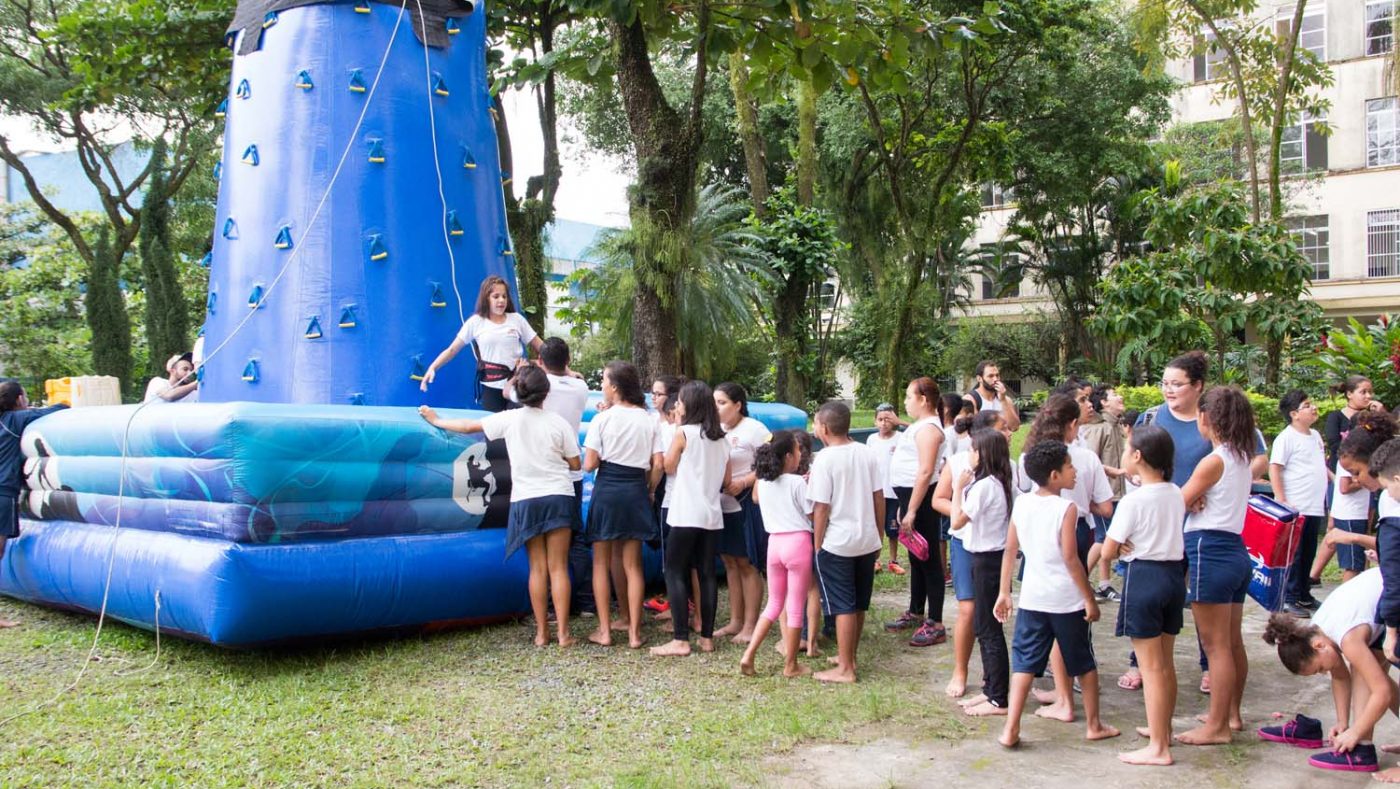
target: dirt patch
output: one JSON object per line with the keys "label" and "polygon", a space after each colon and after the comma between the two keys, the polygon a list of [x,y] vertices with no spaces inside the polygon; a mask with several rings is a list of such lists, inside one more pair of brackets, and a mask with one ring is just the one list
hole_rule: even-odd
{"label": "dirt patch", "polygon": [[[1115,756],[1144,742],[1130,732],[1145,723],[1141,692],[1118,689],[1115,681],[1127,664],[1128,640],[1111,637],[1116,605],[1103,605],[1103,621],[1095,626],[1096,646],[1102,673],[1104,718],[1129,734],[1114,740],[1095,743],[1084,742],[1082,724],[1060,724],[1026,716],[1022,730],[1023,746],[1008,752],[994,741],[1002,722],[964,718],[965,737],[925,739],[881,725],[869,726],[848,742],[808,744],[770,760],[765,769],[766,784],[778,787],[867,787],[976,785],[980,787],[1083,787],[1086,781],[1115,786],[1156,787],[1249,787],[1326,789],[1370,785],[1369,776],[1322,771],[1307,765],[1308,751],[1260,741],[1253,730],[1275,722],[1275,713],[1290,717],[1298,711],[1321,719],[1327,727],[1335,719],[1327,677],[1295,678],[1282,667],[1272,649],[1260,639],[1266,618],[1262,609],[1249,602],[1244,627],[1251,669],[1245,696],[1246,729],[1230,746],[1173,749],[1176,765],[1169,768],[1128,767]],[[1177,707],[1176,730],[1188,729],[1193,715],[1206,710],[1208,697],[1198,691],[1197,648],[1189,617],[1176,649],[1180,691]],[[951,643],[928,650],[908,649],[887,666],[891,670],[921,673],[940,690],[951,674]],[[1388,715],[1377,728],[1378,743],[1400,743],[1400,721]],[[879,596],[881,606],[897,610],[904,600],[896,593]],[[974,684],[980,675],[979,659],[974,651],[971,670]],[[931,703],[948,708],[938,714],[956,710],[951,701],[939,700]],[[1382,755],[1382,767],[1396,764],[1396,757]],[[949,597],[947,621],[951,624],[955,605]]]}

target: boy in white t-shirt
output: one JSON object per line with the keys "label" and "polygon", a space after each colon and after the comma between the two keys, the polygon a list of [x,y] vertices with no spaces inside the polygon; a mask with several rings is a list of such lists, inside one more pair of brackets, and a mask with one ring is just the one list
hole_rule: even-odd
{"label": "boy in white t-shirt", "polygon": [[1295,508],[1303,519],[1301,538],[1294,562],[1288,576],[1283,610],[1292,615],[1306,619],[1319,603],[1310,592],[1309,574],[1316,555],[1318,539],[1326,524],[1326,494],[1331,475],[1326,465],[1324,444],[1320,434],[1311,428],[1318,418],[1317,408],[1303,391],[1294,389],[1288,392],[1279,401],[1279,411],[1290,424],[1275,439],[1269,459],[1269,476],[1275,500]]}
{"label": "boy in white t-shirt", "polygon": [[817,549],[816,568],[821,602],[826,616],[836,618],[838,655],[836,667],[813,675],[818,681],[848,683],[856,682],[856,653],[873,589],[874,564],[881,547],[879,524],[883,522],[885,505],[884,486],[874,454],[864,445],[849,438],[850,409],[842,403],[831,402],[821,406],[814,418],[815,435],[826,447],[813,459],[808,484],[808,497],[813,505],[814,544]]}
{"label": "boy in white t-shirt", "polygon": [[[886,515],[883,521],[883,526],[889,547],[889,560],[886,569],[897,575],[905,575],[905,570],[898,563],[898,500],[893,489],[889,484],[888,474],[890,462],[898,442],[898,416],[893,405],[882,403],[877,406],[875,421],[878,433],[867,437],[865,443],[875,454],[879,463],[881,478],[884,484],[885,509]],[[876,572],[880,570],[877,557]]]}
{"label": "boy in white t-shirt", "polygon": [[1013,507],[1001,572],[1001,586],[994,613],[1001,623],[1010,618],[1017,551],[1024,553],[1024,572],[1012,646],[1012,676],[1007,721],[999,742],[1005,747],[1015,747],[1020,742],[1020,721],[1034,677],[1046,670],[1056,645],[1068,673],[1080,679],[1087,728],[1086,740],[1098,740],[1118,736],[1118,730],[1101,722],[1099,715],[1099,683],[1089,626],[1100,618],[1099,608],[1079,557],[1076,532],[1079,516],[1075,503],[1060,493],[1074,487],[1077,473],[1066,444],[1051,439],[1032,446],[1022,459],[1025,471],[1038,487],[1033,495],[1017,497]]}

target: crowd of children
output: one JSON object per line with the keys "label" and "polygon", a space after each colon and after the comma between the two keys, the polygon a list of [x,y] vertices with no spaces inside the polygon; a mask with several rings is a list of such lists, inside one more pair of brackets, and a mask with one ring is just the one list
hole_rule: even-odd
{"label": "crowd of children", "polygon": [[[1171,746],[1226,744],[1243,728],[1242,702],[1250,668],[1241,627],[1253,568],[1242,538],[1251,489],[1266,473],[1275,499],[1299,511],[1302,545],[1287,577],[1284,604],[1264,635],[1293,674],[1331,674],[1338,721],[1324,736],[1319,721],[1303,717],[1259,731],[1265,739],[1325,750],[1309,761],[1327,769],[1378,770],[1371,730],[1400,697],[1388,675],[1400,622],[1400,447],[1395,419],[1376,405],[1364,377],[1345,381],[1346,409],[1329,414],[1323,435],[1313,428],[1319,412],[1304,392],[1288,392],[1278,406],[1287,423],[1267,454],[1249,399],[1235,386],[1206,386],[1206,359],[1199,352],[1173,359],[1162,372],[1163,404],[1134,415],[1111,388],[1073,379],[1056,388],[1039,410],[1018,458],[1010,452],[1011,406],[994,364],[979,365],[978,388],[966,396],[944,395],[930,377],[909,381],[902,406],[907,422],[887,403],[876,408],[876,432],[862,444],[850,435],[851,411],[839,402],[826,403],[814,415],[812,436],[798,429],[773,433],[749,414],[744,387],[662,377],[652,383],[650,412],[636,368],[619,360],[604,369],[601,408],[578,447],[576,415],[549,408],[550,387],[567,375],[567,349],[551,375],[528,365],[518,369],[502,394],[521,406],[477,420],[443,420],[425,406],[423,416],[438,427],[503,439],[515,470],[507,550],[527,549],[537,645],[547,644],[551,601],[560,645],[570,645],[568,550],[575,529],[592,545],[592,587],[600,621],[588,640],[607,647],[615,630],[626,632],[629,647],[643,647],[643,542],[661,545],[672,638],[649,653],[668,657],[713,650],[720,636],[745,646],[739,670],[755,675],[758,650],[777,625],[785,677],[812,673],[797,657],[816,654],[821,612],[835,628],[836,654],[816,680],[856,682],[858,649],[877,571],[904,575],[900,546],[909,567],[908,610],[884,626],[920,648],[945,642],[944,585],[952,587],[954,668],[945,690],[969,716],[1006,716],[999,742],[1009,748],[1020,743],[1022,713],[1033,697],[1039,717],[1074,722],[1079,691],[1089,741],[1120,734],[1100,718],[1100,677],[1091,634],[1103,601],[1118,602],[1114,634],[1132,641],[1131,665],[1118,686],[1144,692],[1146,746],[1118,755],[1126,764],[1171,765]],[[1193,728],[1172,734],[1178,683],[1173,650],[1190,608],[1209,706]],[[1313,597],[1314,579],[1335,552],[1346,582],[1322,603]],[[717,629],[717,558],[723,562],[729,591],[730,622]],[[587,522],[581,522],[578,470],[596,474]],[[981,656],[981,692],[968,693],[973,645]],[[1033,680],[1049,672],[1054,691],[1033,688]],[[1378,776],[1400,782],[1399,767]],[[1366,572],[1368,551],[1381,566]]]}

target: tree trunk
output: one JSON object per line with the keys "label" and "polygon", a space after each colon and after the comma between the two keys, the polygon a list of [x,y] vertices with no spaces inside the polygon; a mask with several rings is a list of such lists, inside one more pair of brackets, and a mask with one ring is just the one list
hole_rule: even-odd
{"label": "tree trunk", "polygon": [[1283,44],[1282,61],[1280,65],[1279,76],[1275,89],[1272,115],[1270,119],[1270,134],[1268,186],[1270,216],[1276,221],[1283,221],[1284,215],[1281,188],[1281,144],[1286,118],[1287,95],[1292,78],[1292,70],[1295,62],[1297,45],[1307,0],[1298,0],[1294,10],[1289,33]]}
{"label": "tree trunk", "polygon": [[639,18],[627,25],[612,21],[611,29],[617,48],[617,82],[628,121],[637,163],[637,180],[631,196],[632,233],[639,235],[638,256],[634,263],[636,287],[634,298],[633,360],[645,380],[679,371],[675,276],[682,261],[677,257],[688,254],[687,237],[695,209],[698,150],[701,139],[700,116],[707,70],[708,5],[702,0],[698,9],[696,59],[688,118],[683,118],[667,101],[653,71],[645,31]]}
{"label": "tree trunk", "polygon": [[800,206],[811,207],[815,204],[815,186],[817,167],[816,130],[817,108],[817,94],[810,77],[799,82],[797,106],[798,126],[798,141],[796,163],[797,201]]}
{"label": "tree trunk", "polygon": [[92,332],[92,359],[94,372],[98,375],[118,377],[122,391],[133,390],[130,322],[120,285],[119,271],[121,258],[111,246],[109,233],[104,228],[93,251],[84,302],[87,320]]}
{"label": "tree trunk", "polygon": [[1213,16],[1204,9],[1197,0],[1186,0],[1189,5],[1214,36],[1217,43],[1225,50],[1238,100],[1247,161],[1251,199],[1252,221],[1258,223],[1261,217],[1260,181],[1256,140],[1251,109],[1249,105],[1247,88],[1239,53],[1233,42],[1224,37]]}
{"label": "tree trunk", "polygon": [[[808,303],[815,285],[824,279],[824,272],[814,272],[802,266],[789,274],[773,306],[778,350],[775,380],[776,394],[780,400],[802,407],[812,398],[812,378],[823,379],[825,374],[820,361],[815,370],[807,369],[812,335],[820,332],[821,322],[820,310],[809,322]],[[809,79],[799,83],[798,105],[797,180],[797,201],[800,208],[812,208],[815,199],[814,188],[816,173],[816,95]]]}
{"label": "tree trunk", "polygon": [[[547,307],[543,229],[548,220],[541,222],[530,204],[530,200],[520,201],[515,192],[515,181],[513,177],[504,187],[508,229],[511,236],[514,263],[519,300],[518,309],[537,332],[544,331]],[[493,98],[492,114],[497,136],[499,161],[503,173],[512,173],[514,168],[512,142],[506,115],[501,99],[499,95]]]}
{"label": "tree trunk", "polygon": [[170,194],[164,142],[157,142],[152,158],[156,158],[144,204],[139,246],[146,297],[145,314],[149,375],[165,376],[165,363],[171,356],[189,351],[189,324],[188,307],[180,287],[170,248],[169,214],[170,210]]}
{"label": "tree trunk", "polygon": [[767,202],[770,192],[766,169],[766,163],[763,141],[759,132],[757,114],[753,99],[748,89],[749,71],[741,50],[730,55],[730,74],[731,88],[734,96],[738,131],[744,153],[746,168],[754,214],[761,220],[765,215]]}

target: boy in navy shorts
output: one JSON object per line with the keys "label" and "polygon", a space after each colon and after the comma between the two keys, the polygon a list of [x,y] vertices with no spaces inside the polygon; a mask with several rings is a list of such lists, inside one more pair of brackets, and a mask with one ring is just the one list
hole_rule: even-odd
{"label": "boy in navy shorts", "polygon": [[850,683],[856,682],[856,653],[873,589],[875,561],[881,549],[880,525],[884,519],[884,484],[877,459],[868,447],[849,438],[850,409],[842,403],[823,404],[814,418],[814,432],[825,448],[816,454],[810,470],[808,497],[813,506],[814,545],[817,549],[815,567],[823,612],[836,620],[838,657],[836,667],[813,675],[818,681]]}
{"label": "boy in navy shorts", "polygon": [[1024,553],[1024,571],[1011,651],[1012,675],[1007,722],[999,741],[1004,747],[1015,747],[1020,742],[1020,722],[1034,677],[1044,673],[1056,645],[1069,675],[1079,677],[1087,725],[1086,739],[1093,741],[1118,736],[1119,730],[1103,724],[1099,717],[1099,683],[1089,626],[1101,616],[1083,564],[1079,560],[1076,533],[1079,515],[1073,502],[1060,496],[1062,490],[1073,488],[1077,476],[1066,445],[1060,441],[1045,441],[1032,446],[1023,459],[1026,473],[1039,486],[1035,494],[1019,496],[1013,507],[1001,575],[1001,586],[994,612],[998,621],[1006,622],[1012,611],[1011,584],[1016,575],[1016,552]]}

